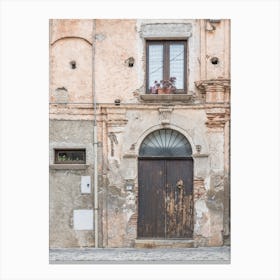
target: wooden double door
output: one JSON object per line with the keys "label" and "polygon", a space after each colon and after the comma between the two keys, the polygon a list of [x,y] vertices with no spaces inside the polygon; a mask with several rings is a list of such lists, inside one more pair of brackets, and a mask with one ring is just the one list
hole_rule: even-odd
{"label": "wooden double door", "polygon": [[171,238],[192,238],[193,230],[193,162],[192,158],[175,159],[171,158],[158,159],[152,158],[140,158],[138,164],[138,229],[138,238],[162,238],[166,239]]}

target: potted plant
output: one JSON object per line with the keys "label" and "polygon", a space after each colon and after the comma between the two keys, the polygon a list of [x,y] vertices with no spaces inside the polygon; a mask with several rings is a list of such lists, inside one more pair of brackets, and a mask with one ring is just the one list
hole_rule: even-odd
{"label": "potted plant", "polygon": [[150,93],[154,94],[158,94],[158,90],[160,87],[160,83],[157,82],[159,81],[154,81],[154,85],[150,87]]}
{"label": "potted plant", "polygon": [[167,80],[161,80],[160,83],[157,81],[155,81],[153,86],[151,87],[150,88],[150,92],[153,94],[166,94],[175,93],[176,87],[175,88],[176,77],[171,77]]}

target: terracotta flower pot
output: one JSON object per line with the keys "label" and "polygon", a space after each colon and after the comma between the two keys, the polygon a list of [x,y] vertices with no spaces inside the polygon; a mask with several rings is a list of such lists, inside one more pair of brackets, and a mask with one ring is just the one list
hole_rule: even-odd
{"label": "terracotta flower pot", "polygon": [[159,88],[158,90],[158,94],[170,94],[171,92],[171,88]]}

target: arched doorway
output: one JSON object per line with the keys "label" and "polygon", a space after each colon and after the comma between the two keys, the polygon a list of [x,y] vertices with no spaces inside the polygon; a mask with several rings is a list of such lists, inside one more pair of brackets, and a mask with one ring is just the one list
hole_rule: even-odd
{"label": "arched doorway", "polygon": [[191,146],[186,137],[177,131],[170,129],[160,129],[149,134],[143,141],[140,147],[138,162],[138,225],[137,230],[138,238],[192,238],[193,230],[193,163]]}

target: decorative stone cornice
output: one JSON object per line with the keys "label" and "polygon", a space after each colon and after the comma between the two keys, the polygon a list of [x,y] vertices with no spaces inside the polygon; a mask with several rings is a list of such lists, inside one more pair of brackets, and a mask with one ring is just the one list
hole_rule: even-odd
{"label": "decorative stone cornice", "polygon": [[195,84],[198,89],[202,90],[202,92],[207,92],[207,90],[211,90],[216,89],[214,88],[220,89],[222,88],[223,90],[230,87],[230,81],[229,79],[219,78],[218,79],[214,79],[206,80],[196,81]]}
{"label": "decorative stone cornice", "polygon": [[191,36],[192,26],[190,23],[168,23],[165,22],[161,23],[152,23],[142,24],[140,33],[142,38],[187,38]]}
{"label": "decorative stone cornice", "polygon": [[230,81],[229,79],[217,78],[219,79],[215,79],[196,81],[195,83],[196,87],[200,90],[202,94],[206,94],[206,103],[221,103],[225,102],[227,98],[226,99],[225,94],[226,90],[230,88]]}
{"label": "decorative stone cornice", "polygon": [[213,110],[206,112],[207,120],[205,123],[208,128],[220,128],[220,129],[224,128],[225,123],[230,120],[229,114],[229,110],[224,110],[216,109],[218,110]]}

